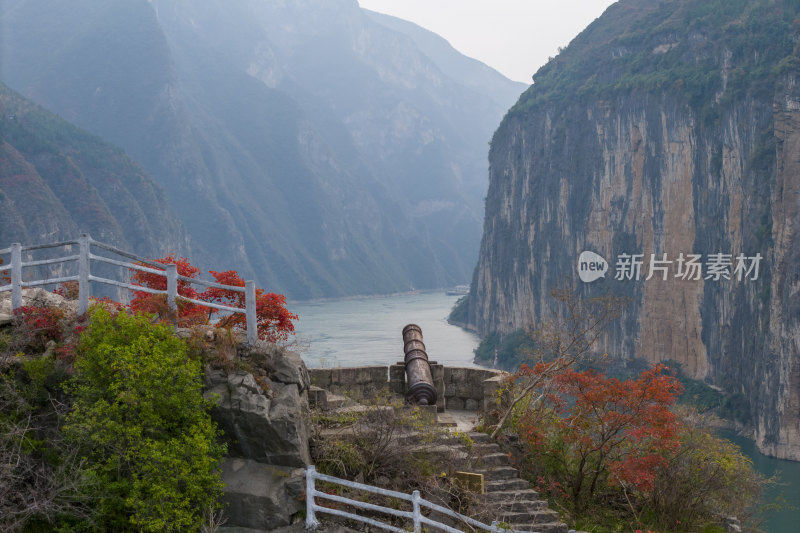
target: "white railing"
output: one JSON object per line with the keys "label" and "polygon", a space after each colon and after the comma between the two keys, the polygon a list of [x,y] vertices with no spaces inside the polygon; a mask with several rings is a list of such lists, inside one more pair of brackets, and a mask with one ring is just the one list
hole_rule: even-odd
{"label": "white railing", "polygon": [[[409,533],[408,529],[399,528],[372,518],[341,510],[323,506],[316,503],[316,498],[329,500],[359,508],[412,520],[414,533],[420,533],[423,524],[444,530],[450,533],[463,533],[463,531],[426,517],[421,510],[425,508],[446,515],[477,528],[495,533],[514,531],[500,527],[496,521],[489,525],[423,499],[418,491],[414,490],[411,495],[342,479],[318,473],[313,465],[309,465],[306,470],[306,529],[315,529],[320,526],[315,513],[326,513],[362,522],[397,533]],[[316,479],[322,481],[410,502],[412,506],[412,511],[404,511],[350,499],[340,496],[319,491],[315,487]]]}
{"label": "white railing", "polygon": [[[88,234],[83,234],[78,240],[31,246],[23,246],[19,243],[14,243],[8,248],[0,250],[0,254],[10,253],[10,264],[0,266],[0,274],[10,271],[11,284],[0,285],[0,292],[12,291],[11,303],[12,311],[22,306],[22,289],[25,288],[74,281],[78,281],[78,311],[81,315],[88,310],[91,291],[91,282],[99,283],[154,294],[166,294],[169,306],[173,311],[177,310],[178,286],[179,280],[207,287],[211,287],[245,293],[245,309],[234,307],[179,296],[184,300],[202,306],[246,315],[246,329],[248,343],[255,344],[257,336],[256,297],[255,281],[245,281],[245,287],[225,285],[196,279],[178,275],[176,264],[163,264],[128,253],[112,246],[93,240]],[[92,275],[91,268],[92,261],[163,276],[167,282],[167,290],[159,290]],[[23,268],[68,263],[78,261],[78,275],[23,281]],[[22,252],[78,245],[78,254],[55,258],[27,262],[22,260]],[[137,263],[120,261],[91,253],[91,246],[108,251]],[[153,269],[142,265],[150,265]]]}

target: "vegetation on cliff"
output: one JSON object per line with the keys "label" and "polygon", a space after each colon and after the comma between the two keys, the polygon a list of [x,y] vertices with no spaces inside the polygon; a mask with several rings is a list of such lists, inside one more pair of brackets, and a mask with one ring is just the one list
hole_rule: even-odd
{"label": "vegetation on cliff", "polygon": [[[769,98],[779,75],[787,69],[796,71],[800,64],[795,52],[795,36],[800,30],[800,4],[792,0],[696,0],[684,2],[656,2],[637,0],[624,0],[611,6],[603,17],[596,20],[535,74],[533,86],[526,91],[511,112],[516,113],[543,104],[563,103],[589,96],[610,100],[634,91],[668,90],[682,98],[703,118],[712,120],[718,117],[719,107],[727,105],[749,91]],[[721,77],[719,70],[723,64],[725,74]]]}
{"label": "vegetation on cliff", "polygon": [[218,432],[208,413],[212,403],[202,397],[202,362],[190,356],[187,343],[175,337],[171,327],[152,323],[146,316],[132,316],[111,305],[112,313],[102,307],[93,307],[88,317],[77,318],[57,308],[23,308],[16,313],[13,326],[0,331],[0,456],[0,525],[4,531],[199,531],[219,507],[217,500],[221,492],[220,463],[224,447],[218,443]]}
{"label": "vegetation on cliff", "polygon": [[75,126],[26,99],[0,83],[0,243],[21,242],[25,244],[37,244],[44,238],[57,241],[77,238],[81,233],[88,232],[112,244],[138,252],[168,250],[185,251],[189,244],[185,231],[166,201],[163,190],[144,169],[128,157],[122,150]]}
{"label": "vegetation on cliff", "polygon": [[684,386],[665,365],[648,366],[635,377],[624,379],[608,376],[590,367],[600,366],[606,355],[596,354],[596,344],[617,317],[623,300],[605,297],[582,302],[564,290],[553,294],[563,304],[564,314],[543,323],[525,335],[524,362],[500,390],[498,408],[487,415],[486,424],[494,436],[505,439],[504,430],[519,436],[519,444],[513,449],[521,473],[562,512],[562,518],[580,530],[607,531],[650,528],[666,532],[694,530],[723,531],[725,516],[735,516],[748,523],[757,510],[759,497],[766,482],[737,447],[711,435],[693,410],[675,406]]}

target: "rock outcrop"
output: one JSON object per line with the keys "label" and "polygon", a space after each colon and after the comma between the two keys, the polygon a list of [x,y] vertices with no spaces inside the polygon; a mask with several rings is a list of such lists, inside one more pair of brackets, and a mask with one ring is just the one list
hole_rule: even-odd
{"label": "rock outcrop", "polygon": [[[221,368],[206,367],[206,396],[219,398],[212,415],[225,436],[228,446],[228,455],[223,466],[223,480],[226,485],[224,497],[228,519],[225,530],[261,532],[291,525],[299,511],[303,509],[304,467],[311,462],[309,447],[308,391],[310,384],[306,367],[297,353],[260,343],[253,347],[239,346],[237,356],[240,365],[228,364]],[[236,366],[248,368],[237,371]]]}
{"label": "rock outcrop", "polygon": [[[66,310],[73,314],[77,313],[78,302],[69,300],[59,295],[40,288],[26,288],[22,290],[22,306],[45,307],[51,307]],[[11,323],[13,315],[11,307],[11,291],[0,292],[0,325]]]}
{"label": "rock outcrop", "polygon": [[[620,317],[597,348],[621,359],[643,358],[651,362],[677,360],[684,372],[744,398],[745,411],[760,450],[774,456],[800,460],[800,140],[800,61],[795,50],[797,7],[785,2],[751,2],[739,5],[695,1],[654,3],[641,0],[622,0],[613,6],[536,75],[534,84],[507,115],[493,138],[483,243],[466,309],[467,324],[482,334],[511,331],[534,324],[560,310],[549,290],[567,287],[583,298],[613,294],[630,298]],[[605,278],[583,283],[577,273],[581,252],[593,251],[609,262]],[[689,254],[699,255],[700,275],[685,275]],[[641,253],[640,275],[622,268]],[[748,270],[760,254],[759,271]],[[726,266],[716,275],[713,263]],[[737,270],[740,253],[745,270]]]}

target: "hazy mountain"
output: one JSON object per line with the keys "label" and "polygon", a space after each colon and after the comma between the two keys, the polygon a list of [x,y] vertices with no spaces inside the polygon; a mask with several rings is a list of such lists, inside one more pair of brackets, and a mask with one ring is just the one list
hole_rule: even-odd
{"label": "hazy mountain", "polygon": [[27,245],[75,239],[82,233],[89,233],[96,239],[142,254],[185,252],[187,248],[186,233],[164,198],[164,192],[140,166],[125,155],[123,151],[74,126],[27,100],[0,83],[0,243],[20,242]]}
{"label": "hazy mountain", "polygon": [[492,102],[486,106],[493,109],[495,105],[501,105],[508,102],[515,102],[527,85],[520,83],[514,83],[492,68],[475,59],[465,56],[452,47],[449,42],[440,36],[411,22],[385,14],[363,10],[375,22],[411,38],[418,49],[429,59],[435,63],[437,67],[443,74],[459,84],[474,89]]}
{"label": "hazy mountain", "polygon": [[173,207],[188,227],[194,242],[194,259],[208,268],[236,268],[270,288],[297,298],[397,291],[449,285],[467,279],[477,256],[486,182],[486,154],[492,131],[524,86],[507,80],[478,62],[461,61],[458,67],[448,66],[457,53],[418,28],[362,11],[354,1],[306,2],[139,0],[54,2],[7,0],[2,8],[1,77],[11,86],[73,122],[123,147],[162,184]]}

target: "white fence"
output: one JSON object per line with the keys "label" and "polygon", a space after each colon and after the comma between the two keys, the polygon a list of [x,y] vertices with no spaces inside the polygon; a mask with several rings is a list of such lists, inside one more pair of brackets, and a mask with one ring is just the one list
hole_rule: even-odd
{"label": "white fence", "polygon": [[[424,516],[421,509],[425,508],[446,515],[476,528],[496,533],[511,531],[498,526],[496,521],[489,525],[423,499],[418,491],[414,491],[411,495],[346,480],[318,473],[313,465],[309,465],[305,473],[306,479],[306,529],[314,529],[319,526],[316,513],[326,513],[362,522],[397,533],[409,533],[408,529],[399,528],[372,518],[341,510],[322,506],[316,503],[316,499],[325,499],[359,508],[409,519],[413,522],[413,533],[420,533],[423,524],[452,533],[463,533],[463,531]],[[412,511],[404,511],[367,503],[316,490],[315,480],[319,480],[343,486],[410,502],[412,506]]]}
{"label": "white fence", "polygon": [[[85,233],[78,240],[31,246],[24,246],[15,242],[8,248],[0,250],[0,254],[10,253],[11,259],[9,265],[0,265],[0,274],[10,271],[11,284],[0,285],[0,292],[12,291],[11,306],[13,310],[22,306],[22,288],[74,281],[78,281],[79,293],[78,313],[87,312],[92,282],[155,294],[167,294],[169,306],[173,311],[177,309],[178,287],[179,280],[207,287],[212,287],[245,293],[245,309],[239,308],[179,296],[184,300],[202,306],[235,313],[242,313],[246,315],[247,340],[251,344],[255,344],[257,336],[256,297],[255,281],[245,281],[245,287],[225,285],[186,277],[178,275],[176,264],[163,264],[128,253],[111,246],[94,240]],[[91,268],[92,261],[99,262],[158,275],[165,276],[167,283],[167,290],[159,290],[92,275]],[[78,275],[23,281],[23,268],[71,263],[78,262]],[[22,252],[26,252],[78,245],[78,254],[60,257],[26,262],[22,260]],[[91,250],[91,246],[108,251],[141,264],[117,260],[111,258],[93,254]],[[142,264],[154,267],[150,268]]]}

